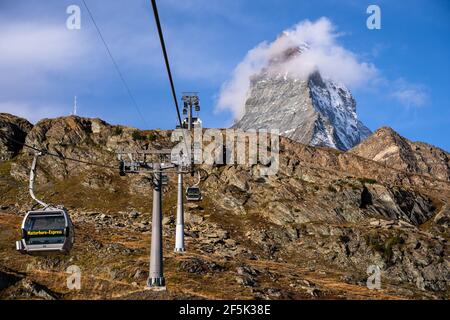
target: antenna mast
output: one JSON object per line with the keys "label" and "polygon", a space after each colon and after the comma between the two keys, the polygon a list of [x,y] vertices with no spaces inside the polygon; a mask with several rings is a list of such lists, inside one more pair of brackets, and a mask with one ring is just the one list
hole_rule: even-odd
{"label": "antenna mast", "polygon": [[76,116],[77,114],[77,96],[74,96],[74,100],[73,111],[73,115]]}

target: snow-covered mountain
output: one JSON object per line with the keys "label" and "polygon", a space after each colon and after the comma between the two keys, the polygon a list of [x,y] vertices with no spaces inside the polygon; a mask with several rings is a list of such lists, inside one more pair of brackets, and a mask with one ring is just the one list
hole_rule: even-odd
{"label": "snow-covered mountain", "polygon": [[247,97],[244,116],[233,127],[246,130],[253,129],[278,129],[282,135],[302,143],[317,146],[325,146],[342,150],[347,150],[358,144],[370,135],[371,131],[359,121],[356,112],[356,103],[350,91],[343,85],[329,79],[324,79],[317,70],[306,79],[296,77],[288,72],[274,72],[276,65],[298,56],[308,49],[307,44],[284,51],[281,55],[271,58],[267,66],[258,74],[252,77]]}

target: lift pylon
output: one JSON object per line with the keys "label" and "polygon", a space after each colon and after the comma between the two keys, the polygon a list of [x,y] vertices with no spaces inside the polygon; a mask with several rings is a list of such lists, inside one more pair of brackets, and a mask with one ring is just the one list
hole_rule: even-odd
{"label": "lift pylon", "polygon": [[181,167],[179,167],[178,174],[177,198],[177,208],[176,229],[175,252],[185,252],[184,241],[184,222],[183,189],[183,172],[181,171]]}
{"label": "lift pylon", "polygon": [[[146,288],[150,289],[165,290],[165,284],[163,258],[162,208],[163,197],[162,188],[163,172],[171,168],[175,168],[174,164],[170,163],[171,150],[124,150],[117,152],[120,161],[119,168],[121,175],[125,175],[128,173],[150,173],[152,178],[153,190],[152,234],[151,237],[150,263],[150,270]],[[127,157],[129,161],[122,160],[124,155]]]}

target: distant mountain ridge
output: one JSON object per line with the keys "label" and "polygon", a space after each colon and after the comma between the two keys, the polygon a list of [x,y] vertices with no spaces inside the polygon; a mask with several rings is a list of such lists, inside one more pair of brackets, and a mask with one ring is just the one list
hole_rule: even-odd
{"label": "distant mountain ridge", "polygon": [[426,143],[420,142],[413,142],[401,136],[391,128],[385,127],[379,129],[365,141],[350,150],[353,153],[368,159],[383,163],[389,166],[403,171],[431,176],[446,181],[450,181],[450,154],[442,149]]}
{"label": "distant mountain ridge", "polygon": [[[45,119],[40,121],[34,126],[25,119],[5,113],[0,113],[0,160],[8,160],[18,154],[22,148],[21,143],[39,146],[47,139],[52,142],[50,146],[54,144],[62,146],[78,144],[89,135],[94,134],[89,139],[104,141],[109,150],[117,148],[122,144],[129,146],[130,142],[135,147],[143,141],[133,141],[132,133],[138,129],[121,126],[112,126],[100,119],[93,119],[70,116],[52,119]],[[403,137],[389,127],[382,127],[361,143],[349,150],[348,152],[381,163],[398,170],[413,173],[425,175],[444,181],[450,181],[450,155],[447,151],[423,142],[413,142]],[[320,137],[316,135],[314,142],[318,142]],[[364,131],[364,126],[360,130]],[[291,140],[296,141],[295,137]]]}

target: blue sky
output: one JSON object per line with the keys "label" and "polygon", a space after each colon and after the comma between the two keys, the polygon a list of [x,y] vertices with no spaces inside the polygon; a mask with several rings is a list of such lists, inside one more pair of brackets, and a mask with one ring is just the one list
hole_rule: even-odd
{"label": "blue sky", "polygon": [[[278,34],[306,19],[314,22],[323,16],[330,20],[339,36],[336,40],[342,47],[354,54],[358,62],[372,64],[377,70],[377,77],[365,85],[351,88],[356,99],[359,118],[372,130],[389,125],[409,139],[429,142],[450,151],[450,121],[450,41],[450,1],[405,1],[323,0],[307,1],[289,0],[159,0],[158,4],[178,95],[183,91],[199,91],[202,108],[201,116],[206,127],[225,127],[233,121],[233,113],[215,111],[222,85],[230,79],[235,68],[252,48],[264,41],[274,41]],[[0,0],[0,112],[8,112],[24,116],[33,121],[45,117],[66,115],[71,112],[73,96],[78,95],[79,115],[101,118],[111,123],[128,125],[141,128],[171,128],[177,123],[150,4],[147,0],[114,1],[98,0],[86,0],[98,23],[145,117],[145,123],[140,117],[123,87],[91,22],[80,1],[50,0]],[[382,30],[368,30],[366,26],[366,9],[372,3],[381,7]],[[67,30],[66,25],[66,8],[72,4],[80,5],[82,12],[80,30]]]}

